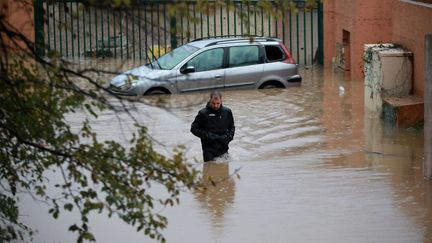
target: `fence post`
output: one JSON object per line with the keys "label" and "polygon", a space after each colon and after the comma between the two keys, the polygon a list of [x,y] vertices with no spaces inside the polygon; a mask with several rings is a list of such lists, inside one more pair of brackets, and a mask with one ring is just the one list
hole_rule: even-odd
{"label": "fence post", "polygon": [[44,32],[43,27],[44,29],[44,23],[43,19],[44,19],[43,13],[44,15],[43,6],[43,0],[35,0],[34,3],[34,21],[35,41],[35,50],[37,55],[39,56],[43,56],[44,54]]}
{"label": "fence post", "polygon": [[425,34],[425,54],[424,87],[424,115],[425,113],[424,122],[424,141],[425,159],[424,164],[424,174],[427,179],[432,179],[432,33]]}
{"label": "fence post", "polygon": [[322,65],[324,62],[324,50],[323,37],[324,39],[323,32],[323,0],[317,0],[318,6],[318,50],[317,48],[318,63]]}
{"label": "fence post", "polygon": [[173,15],[170,19],[170,30],[171,48],[172,50],[176,48],[177,46],[177,32],[176,21],[176,17],[174,16]]}

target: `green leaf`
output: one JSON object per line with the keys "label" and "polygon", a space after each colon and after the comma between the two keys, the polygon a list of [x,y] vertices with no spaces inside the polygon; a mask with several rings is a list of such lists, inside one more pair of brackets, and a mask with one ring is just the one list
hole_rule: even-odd
{"label": "green leaf", "polygon": [[72,211],[73,207],[73,204],[69,203],[68,203],[64,205],[64,209],[68,211]]}

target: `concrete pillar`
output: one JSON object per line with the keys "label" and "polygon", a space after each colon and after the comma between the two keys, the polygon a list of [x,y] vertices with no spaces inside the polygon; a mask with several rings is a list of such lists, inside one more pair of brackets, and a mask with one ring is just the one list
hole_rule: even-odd
{"label": "concrete pillar", "polygon": [[432,179],[432,33],[430,33],[425,35],[425,69],[424,73],[425,78],[424,89],[424,124],[424,145],[425,155],[424,174],[427,179]]}

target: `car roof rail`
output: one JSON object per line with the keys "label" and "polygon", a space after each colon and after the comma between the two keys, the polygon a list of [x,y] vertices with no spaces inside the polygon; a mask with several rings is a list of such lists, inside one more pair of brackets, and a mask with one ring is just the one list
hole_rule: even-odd
{"label": "car roof rail", "polygon": [[218,36],[210,36],[198,38],[193,40],[192,42],[197,41],[212,39],[222,38],[239,37],[246,38],[255,37],[259,37],[255,35],[220,35]]}
{"label": "car roof rail", "polygon": [[[196,39],[191,42],[196,41],[204,40],[215,39],[215,41],[207,44],[206,46],[210,46],[223,43],[236,42],[243,42],[247,40],[248,41],[252,38],[256,41],[281,41],[279,38],[275,37],[260,36],[254,35],[247,35],[249,36],[241,35],[223,35],[225,36],[220,36],[204,37]],[[229,37],[234,37],[234,39],[226,39],[218,40],[218,38],[231,38]],[[236,37],[240,37],[241,38],[236,38]]]}

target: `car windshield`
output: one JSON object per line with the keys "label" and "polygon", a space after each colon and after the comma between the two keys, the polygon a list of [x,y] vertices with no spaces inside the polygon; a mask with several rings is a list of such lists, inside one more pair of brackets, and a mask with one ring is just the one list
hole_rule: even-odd
{"label": "car windshield", "polygon": [[187,57],[199,49],[199,48],[196,47],[191,45],[183,45],[166,54],[162,56],[158,59],[150,64],[148,65],[151,67],[155,69],[157,69],[170,70]]}

